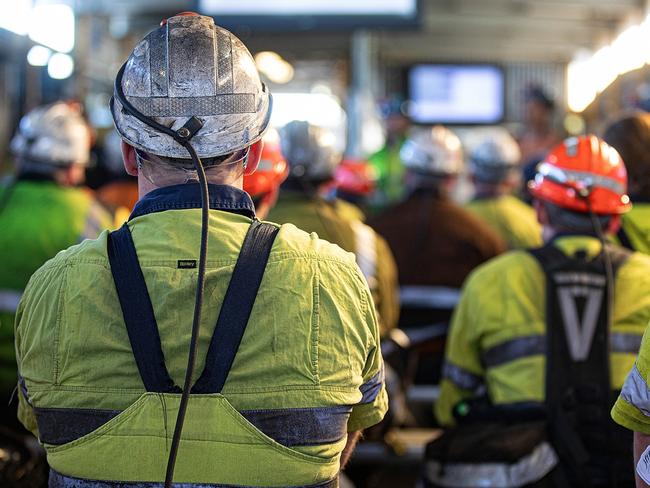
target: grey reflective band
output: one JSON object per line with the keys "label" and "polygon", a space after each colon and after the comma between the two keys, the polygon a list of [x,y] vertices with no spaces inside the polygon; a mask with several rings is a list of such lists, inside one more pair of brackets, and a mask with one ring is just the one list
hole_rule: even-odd
{"label": "grey reflective band", "polygon": [[[493,368],[519,359],[546,354],[546,339],[545,335],[532,335],[517,338],[496,345],[485,350],[481,355],[482,364],[486,368]],[[637,354],[641,343],[642,335],[638,334],[624,333],[611,333],[609,338],[610,352],[617,353],[622,353]]]}
{"label": "grey reflective band", "polygon": [[208,116],[249,113],[256,113],[256,96],[252,93],[243,93],[241,94],[228,94],[212,96],[190,97],[181,98],[159,97],[152,98],[127,96],[127,100],[140,112],[149,117],[175,117]]}
{"label": "grey reflective band", "polygon": [[485,368],[492,368],[526,357],[545,354],[546,346],[546,339],[545,335],[531,335],[517,338],[509,341],[504,342],[485,350],[480,357]]}
{"label": "grey reflective band", "polygon": [[358,404],[365,404],[372,403],[376,399],[380,392],[384,384],[385,376],[385,371],[383,363],[380,370],[372,378],[360,386],[360,390],[362,394],[362,398]]}
{"label": "grey reflective band", "polygon": [[[164,482],[134,482],[112,481],[88,480],[64,475],[50,469],[49,481],[48,488],[164,488]],[[253,486],[219,484],[193,483],[184,483],[174,482],[173,486],[176,488],[258,488]],[[315,484],[296,486],[291,486],[286,488],[336,488],[338,485],[338,477],[335,479]]]}
{"label": "grey reflective band", "polygon": [[377,261],[376,236],[372,228],[359,221],[355,221],[351,225],[355,235],[355,252],[357,263],[368,283],[371,290],[377,287],[377,279],[376,275]]}
{"label": "grey reflective band", "polygon": [[558,463],[558,457],[549,443],[543,442],[528,455],[513,463],[502,462],[480,463],[441,463],[437,461],[427,461],[425,469],[427,480],[441,487],[466,488],[486,487],[503,488],[514,488],[536,482],[545,477]]}
{"label": "grey reflective band", "polygon": [[60,445],[75,440],[89,433],[98,428],[122,412],[118,410],[81,409],[69,408],[34,408],[39,432],[39,440],[45,444]]}
{"label": "grey reflective band", "polygon": [[537,172],[544,177],[548,178],[556,183],[563,184],[579,183],[587,187],[600,187],[621,195],[626,193],[625,185],[614,179],[586,171],[578,171],[565,169],[543,162],[537,168]]}
{"label": "grey reflective band", "polygon": [[461,293],[459,289],[439,286],[421,286],[410,285],[400,287],[400,303],[402,307],[423,308],[434,308],[451,309],[455,307],[459,301]]}
{"label": "grey reflective band", "polygon": [[483,385],[483,378],[476,374],[470,372],[446,360],[445,361],[442,368],[442,378],[454,383],[459,388],[467,390],[476,390]]}
{"label": "grey reflective band", "polygon": [[0,289],[0,312],[4,312],[15,313],[18,307],[20,300],[22,296],[22,292],[6,289]]}
{"label": "grey reflective band", "polygon": [[641,411],[646,417],[650,417],[650,391],[646,382],[635,365],[628,375],[625,381],[620,394],[621,398]]}
{"label": "grey reflective band", "polygon": [[330,444],[341,440],[347,434],[347,424],[352,408],[348,406],[329,407],[245,410],[239,412],[258,429],[277,442],[285,446],[304,446]]}
{"label": "grey reflective band", "polygon": [[[585,361],[589,354],[596,329],[605,290],[583,286],[559,286],[557,290],[560,309],[562,315],[567,343],[571,357],[575,361]],[[582,318],[578,316],[577,300],[585,300]]]}

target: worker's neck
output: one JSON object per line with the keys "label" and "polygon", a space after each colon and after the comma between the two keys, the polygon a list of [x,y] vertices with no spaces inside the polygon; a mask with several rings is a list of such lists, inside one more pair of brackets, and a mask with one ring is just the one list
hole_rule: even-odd
{"label": "worker's neck", "polygon": [[[176,181],[166,182],[166,185],[157,184],[146,178],[141,175],[138,175],[138,182],[139,200],[149,193],[159,188],[181,184],[192,184],[197,182],[195,181],[189,181],[185,182],[181,181]],[[208,183],[218,185],[226,185],[234,187],[238,189],[243,189],[243,178],[241,175],[237,177],[215,178],[208,178]]]}
{"label": "worker's neck", "polygon": [[502,184],[475,183],[475,199],[491,199],[496,198],[510,194],[511,190],[510,186]]}

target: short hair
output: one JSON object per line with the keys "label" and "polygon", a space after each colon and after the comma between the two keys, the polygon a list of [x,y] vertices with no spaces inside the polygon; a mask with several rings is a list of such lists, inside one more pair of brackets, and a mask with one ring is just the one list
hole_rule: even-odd
{"label": "short hair", "polygon": [[619,119],[610,125],[604,133],[603,139],[618,151],[627,169],[632,197],[650,198],[650,114],[644,113],[636,113]]}
{"label": "short hair", "polygon": [[[567,209],[545,201],[541,203],[546,208],[549,221],[552,227],[561,232],[564,231],[593,234],[597,233],[591,217],[588,213],[579,212]],[[605,230],[610,226],[612,215],[597,215],[596,217],[600,223],[601,228]]]}
{"label": "short hair", "polygon": [[[136,148],[136,152],[142,159],[150,161],[154,163],[160,163],[179,168],[192,169],[195,167],[192,159],[180,158],[175,158],[151,154]],[[218,165],[226,161],[235,155],[235,153],[229,153],[229,154],[217,156],[209,158],[201,158],[202,165],[206,168]],[[245,153],[241,150],[242,155]]]}

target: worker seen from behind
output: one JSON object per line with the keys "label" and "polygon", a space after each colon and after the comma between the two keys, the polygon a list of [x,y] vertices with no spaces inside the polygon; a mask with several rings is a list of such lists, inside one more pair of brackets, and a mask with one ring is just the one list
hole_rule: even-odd
{"label": "worker seen from behind", "polygon": [[505,243],[488,225],[452,201],[450,194],[464,165],[461,143],[457,136],[441,125],[430,128],[414,129],[402,148],[401,159],[406,169],[405,182],[409,195],[405,200],[369,221],[370,225],[387,240],[397,262],[403,310],[405,304],[428,306],[440,287],[458,289],[470,271],[480,264],[506,250]]}
{"label": "worker seen from behind", "polygon": [[[600,487],[631,486],[631,436],[612,422],[608,413],[628,371],[632,368],[644,330],[650,320],[650,258],[605,242],[620,226],[621,215],[630,209],[625,168],[617,152],[603,141],[592,135],[569,139],[552,150],[541,163],[531,189],[538,218],[543,227],[544,245],[533,250],[514,250],[479,267],[468,279],[453,319],[447,346],[440,396],[434,407],[440,424],[454,428],[456,455],[443,459],[442,443],[429,446],[428,476],[434,487],[442,485],[459,465],[459,452],[464,451],[466,464],[461,478],[468,487],[491,461],[490,486],[502,486],[498,480],[510,479],[510,486],[543,486]],[[472,434],[475,444],[473,450],[468,443]],[[439,471],[444,464],[449,470]]]}
{"label": "worker seen from behind", "polygon": [[11,150],[15,158],[15,177],[0,189],[0,255],[5,256],[0,275],[0,394],[2,409],[2,425],[17,425],[15,406],[6,406],[17,381],[13,333],[14,317],[23,291],[32,273],[61,250],[88,238],[94,238],[112,223],[109,215],[94,199],[90,191],[81,187],[89,161],[92,132],[82,114],[80,103],[57,102],[53,104],[36,108],[23,117],[11,144]]}
{"label": "worker seen from behind", "polygon": [[311,124],[305,121],[292,121],[280,130],[282,151],[290,167],[289,176],[283,186],[277,203],[270,213],[268,219],[280,223],[291,223],[308,232],[316,233],[319,237],[336,244],[346,251],[354,253],[358,264],[366,279],[372,293],[383,336],[397,324],[399,310],[397,291],[397,274],[392,254],[385,240],[360,220],[351,219],[349,213],[341,213],[336,201],[327,200],[320,195],[322,187],[330,183],[336,168],[340,163],[345,142],[337,139],[332,131],[324,127]]}
{"label": "worker seen from behind", "polygon": [[329,199],[333,202],[339,214],[353,221],[355,220],[366,221],[366,215],[364,210],[369,202],[369,198],[373,195],[377,187],[378,176],[374,167],[369,162],[359,159],[346,158],[335,168],[332,184],[332,194]]}
{"label": "worker seen from behind", "polygon": [[16,319],[16,346],[21,383],[21,419],[47,447],[51,487],[119,487],[224,486],[337,486],[338,473],[351,454],[359,431],[382,420],[387,407],[377,321],[368,289],[352,255],[291,225],[281,226],[258,222],[250,197],[242,190],[243,174],[257,169],[271,108],[271,96],[259,78],[252,56],[239,39],[204,16],[186,12],[167,19],[138,43],[117,75],[111,109],[120,138],[126,171],[138,177],[139,200],[125,227],[60,253],[35,273],[22,299]]}
{"label": "worker seen from behind", "polygon": [[605,132],[603,138],[618,151],[625,162],[628,172],[630,197],[634,207],[622,217],[622,224],[616,235],[618,242],[626,248],[650,254],[650,113],[637,113],[619,119],[609,126]]}
{"label": "worker seen from behind", "polygon": [[523,249],[541,246],[541,229],[533,209],[513,195],[519,188],[521,177],[519,164],[520,160],[520,152],[516,141],[504,130],[489,136],[472,151],[469,160],[469,169],[475,191],[473,199],[465,206],[468,210],[485,222],[502,237],[510,249]]}

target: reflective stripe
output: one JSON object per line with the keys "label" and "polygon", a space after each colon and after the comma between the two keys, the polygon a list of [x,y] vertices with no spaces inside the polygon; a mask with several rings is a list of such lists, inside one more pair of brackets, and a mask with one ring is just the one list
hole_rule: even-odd
{"label": "reflective stripe", "polygon": [[372,228],[359,221],[353,221],[351,226],[355,234],[355,252],[357,263],[372,290],[377,287],[376,269],[377,257],[376,240],[376,236]]}
{"label": "reflective stripe", "polygon": [[15,313],[18,307],[18,305],[22,296],[22,293],[14,290],[4,289],[0,289],[0,312],[6,312]]}
{"label": "reflective stripe", "polygon": [[626,191],[625,185],[615,179],[587,171],[579,171],[560,168],[549,163],[543,162],[537,168],[537,172],[555,182],[560,184],[573,183],[581,183],[588,187],[599,187],[604,188],[619,194],[624,194]]}
{"label": "reflective stripe", "polygon": [[650,417],[650,391],[646,382],[635,365],[628,375],[625,381],[620,395],[626,402],[632,405],[642,412],[646,417]]}
{"label": "reflective stripe", "polygon": [[476,390],[484,383],[482,377],[466,370],[446,360],[445,361],[442,368],[442,377],[450,381],[460,388],[467,390]]}
{"label": "reflective stripe", "polygon": [[384,383],[385,378],[385,374],[384,365],[382,364],[381,370],[377,373],[368,381],[360,386],[360,390],[362,394],[362,400],[358,403],[363,404],[372,403],[376,399],[380,392]]}
{"label": "reflective stripe", "polygon": [[39,438],[41,442],[49,444],[58,445],[73,441],[93,431],[110,420],[122,412],[118,410],[80,409],[71,408],[34,408],[39,431]]}
{"label": "reflective stripe", "polygon": [[457,304],[460,299],[461,293],[459,289],[439,286],[420,286],[411,285],[400,287],[400,302],[403,307],[422,308],[430,308],[453,309]]}
{"label": "reflective stripe", "polygon": [[[494,346],[484,351],[481,356],[483,366],[489,368],[496,367],[506,363],[526,357],[545,354],[546,350],[546,339],[544,335],[532,335],[517,338]],[[610,342],[610,351],[617,353],[629,353],[634,354],[638,353],[643,335],[627,333],[612,333],[609,338]]]}
{"label": "reflective stripe", "polygon": [[[129,482],[109,481],[87,480],[63,475],[51,469],[50,471],[48,488],[163,488],[165,483],[159,482]],[[183,483],[173,482],[174,488],[256,488],[251,486],[216,484],[194,483]],[[286,488],[334,488],[338,486],[338,476],[336,479],[311,485],[295,486]]]}
{"label": "reflective stripe", "polygon": [[558,463],[558,456],[548,442],[543,442],[528,455],[513,463],[442,463],[432,460],[426,463],[426,476],[429,481],[443,487],[466,488],[485,487],[514,488],[538,481],[545,477]]}
{"label": "reflective stripe", "polygon": [[343,438],[347,432],[347,424],[352,408],[348,406],[338,406],[334,407],[276,409],[254,410],[246,410],[239,412],[259,430],[282,445],[289,446],[303,446],[327,444],[335,443]]}

